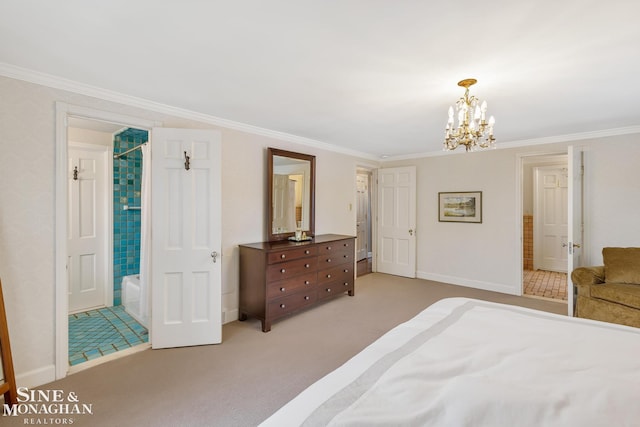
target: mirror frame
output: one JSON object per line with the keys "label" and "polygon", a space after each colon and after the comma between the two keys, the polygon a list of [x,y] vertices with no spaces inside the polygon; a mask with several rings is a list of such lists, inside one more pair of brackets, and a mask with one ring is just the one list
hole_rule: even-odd
{"label": "mirror frame", "polygon": [[273,228],[273,156],[287,157],[302,160],[310,161],[310,177],[309,210],[309,229],[304,230],[309,237],[315,236],[315,156],[268,147],[267,150],[267,175],[268,186],[267,197],[267,235],[268,241],[273,241],[288,240],[288,238],[295,235],[295,231],[285,233],[273,234]]}

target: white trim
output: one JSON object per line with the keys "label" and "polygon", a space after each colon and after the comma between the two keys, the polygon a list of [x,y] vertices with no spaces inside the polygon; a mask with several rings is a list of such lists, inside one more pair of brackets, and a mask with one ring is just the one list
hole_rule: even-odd
{"label": "white trim", "polygon": [[152,348],[150,343],[143,343],[129,348],[117,351],[113,353],[109,354],[84,362],[80,363],[69,368],[68,374],[74,374],[85,370],[105,363],[114,360],[130,355]]}
{"label": "white trim", "polygon": [[371,154],[350,149],[308,138],[243,123],[168,105],[77,82],[59,77],[31,70],[0,62],[0,75],[41,85],[97,98],[143,109],[201,122],[213,125],[299,144],[338,153],[378,161],[377,157]]}
{"label": "white trim", "polygon": [[238,309],[234,309],[224,308],[222,312],[222,324],[226,324],[239,319],[239,311]]}
{"label": "white trim", "polygon": [[513,295],[519,295],[516,287],[505,284],[500,284],[475,280],[460,277],[417,271],[417,278],[461,286],[503,293]]}
{"label": "white trim", "polygon": [[62,102],[56,102],[56,154],[55,177],[55,306],[55,379],[60,379],[66,376],[69,368],[68,361],[68,295],[67,262],[67,165],[68,158],[67,145],[67,132],[68,116],[75,116],[90,119],[117,123],[135,128],[150,130],[155,126],[161,126],[161,123],[129,116],[69,104]]}
{"label": "white trim", "polygon": [[31,388],[35,387],[52,382],[56,379],[55,371],[56,371],[54,364],[26,372],[16,376],[16,383],[17,387],[24,387]]}

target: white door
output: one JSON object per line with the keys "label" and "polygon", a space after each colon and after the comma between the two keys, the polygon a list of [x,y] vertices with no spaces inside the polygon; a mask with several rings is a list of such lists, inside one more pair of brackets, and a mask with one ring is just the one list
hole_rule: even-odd
{"label": "white door", "polygon": [[106,194],[107,188],[107,147],[82,148],[78,145],[70,145],[68,152],[68,240],[67,244],[69,285],[68,286],[68,301],[70,313],[78,312],[105,305],[105,290],[108,275],[107,262],[107,238],[106,234],[107,206]]}
{"label": "white door", "polygon": [[154,128],[152,132],[152,261],[150,286],[152,294],[152,348],[160,348],[212,344],[221,342],[221,180],[221,140],[219,131],[205,130]]}
{"label": "white door", "polygon": [[356,260],[359,261],[368,257],[369,247],[369,193],[368,184],[369,176],[366,174],[362,174],[358,173],[356,178],[357,190],[357,220],[356,224],[357,228],[356,251]]}
{"label": "white door", "polygon": [[535,234],[534,245],[534,269],[562,272],[567,272],[567,253],[566,249],[568,234],[568,170],[557,166],[535,167],[535,177],[534,230]]}
{"label": "white door", "polygon": [[414,278],[416,273],[416,226],[416,166],[403,167],[380,169],[378,173],[378,218],[377,271],[390,274]]}
{"label": "white door", "polygon": [[582,254],[584,250],[583,239],[584,228],[583,215],[583,199],[584,172],[583,151],[578,147],[570,146],[568,151],[569,165],[569,178],[568,193],[569,202],[568,213],[568,240],[567,247],[568,259],[567,266],[568,278],[567,282],[568,288],[568,315],[573,317],[574,309],[574,295],[573,284],[571,280],[571,272],[576,268],[582,266]]}

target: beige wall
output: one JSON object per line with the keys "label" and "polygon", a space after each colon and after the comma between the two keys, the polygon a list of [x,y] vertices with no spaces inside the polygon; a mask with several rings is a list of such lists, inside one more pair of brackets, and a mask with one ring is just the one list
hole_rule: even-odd
{"label": "beige wall", "polygon": [[[537,146],[448,155],[384,163],[383,167],[417,165],[417,271],[418,277],[515,294],[519,294],[521,287],[521,219],[517,199],[520,178],[517,174],[519,161],[529,155],[566,152],[569,142]],[[640,246],[640,222],[637,214],[640,210],[640,135],[632,134],[594,140],[572,141],[571,144],[585,149],[585,189],[584,206],[585,218],[584,265],[602,263],[601,251],[604,246]],[[438,223],[437,195],[439,191],[483,191],[483,224]]]}
{"label": "beige wall", "polygon": [[55,346],[55,157],[56,150],[55,101],[61,101],[70,104],[160,122],[166,127],[216,128],[222,131],[222,215],[223,307],[226,322],[236,318],[238,305],[238,244],[264,240],[265,234],[266,146],[317,155],[316,233],[355,234],[355,210],[349,210],[349,204],[355,205],[355,179],[357,165],[368,164],[367,160],[299,144],[214,126],[8,78],[0,77],[0,231],[0,275],[3,285],[16,372],[20,384],[32,386],[52,380]]}

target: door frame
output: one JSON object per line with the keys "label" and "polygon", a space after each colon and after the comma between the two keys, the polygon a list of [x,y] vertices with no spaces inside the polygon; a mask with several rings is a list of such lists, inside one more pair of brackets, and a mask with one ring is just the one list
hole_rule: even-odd
{"label": "door frame", "polygon": [[140,118],[70,104],[59,101],[55,103],[56,120],[55,195],[55,310],[54,314],[55,326],[55,379],[65,378],[69,370],[68,361],[68,284],[67,261],[67,223],[68,207],[67,203],[68,139],[68,133],[67,129],[69,117],[77,117],[89,120],[105,121],[150,131],[155,126],[161,126],[162,123]]}
{"label": "door frame", "polygon": [[113,287],[113,253],[110,249],[113,244],[113,180],[109,171],[113,169],[113,146],[100,145],[76,141],[67,141],[67,150],[72,147],[81,150],[88,150],[100,152],[104,156],[105,170],[104,183],[103,187],[104,193],[104,199],[107,210],[105,217],[105,226],[101,232],[104,233],[104,254],[103,261],[105,264],[105,276],[103,305],[108,306],[113,305],[114,290]]}

